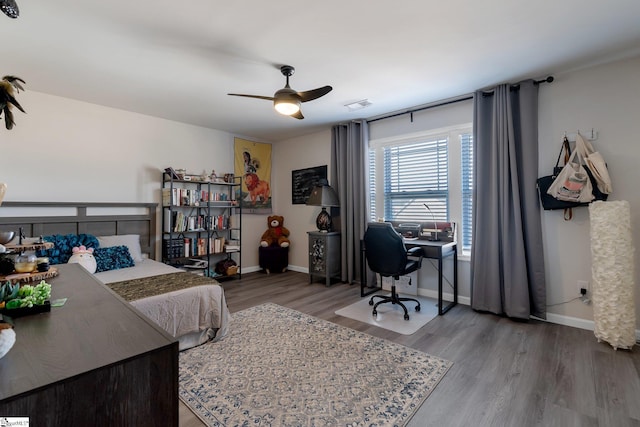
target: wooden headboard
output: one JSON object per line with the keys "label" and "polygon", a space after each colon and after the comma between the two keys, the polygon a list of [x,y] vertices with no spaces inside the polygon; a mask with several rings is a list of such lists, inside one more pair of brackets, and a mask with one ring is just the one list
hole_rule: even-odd
{"label": "wooden headboard", "polygon": [[139,234],[142,253],[146,253],[152,259],[156,259],[156,235],[157,203],[143,203],[91,202],[87,203],[65,202],[17,202],[5,201],[0,207],[0,231],[18,231],[21,226],[26,237],[34,237],[58,234],[91,234],[97,236],[133,234]]}

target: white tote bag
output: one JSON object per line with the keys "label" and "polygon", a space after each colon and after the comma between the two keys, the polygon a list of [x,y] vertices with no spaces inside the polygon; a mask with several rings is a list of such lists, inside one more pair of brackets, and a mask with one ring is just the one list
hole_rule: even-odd
{"label": "white tote bag", "polygon": [[590,170],[596,182],[598,189],[604,194],[610,194],[612,191],[612,185],[605,160],[600,153],[595,151],[592,145],[578,133],[576,137],[576,150],[580,150],[580,154],[583,158],[585,166]]}
{"label": "white tote bag", "polygon": [[571,154],[566,164],[548,189],[547,193],[558,200],[581,203],[590,203],[594,198],[592,185],[588,175],[582,164],[582,158],[577,148]]}

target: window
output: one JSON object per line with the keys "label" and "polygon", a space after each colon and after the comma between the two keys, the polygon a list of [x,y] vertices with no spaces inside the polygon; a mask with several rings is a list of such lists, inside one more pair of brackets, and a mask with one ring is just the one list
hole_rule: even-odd
{"label": "window", "polygon": [[462,185],[462,245],[463,251],[470,251],[471,247],[472,227],[472,217],[473,173],[473,138],[471,133],[466,133],[461,135],[461,163]]}
{"label": "window", "polygon": [[471,246],[472,172],[472,137],[470,124],[463,127],[427,132],[406,137],[389,138],[370,142],[369,162],[370,216],[371,221],[381,219],[404,222],[453,221],[458,224],[458,235],[463,251],[469,251]]}

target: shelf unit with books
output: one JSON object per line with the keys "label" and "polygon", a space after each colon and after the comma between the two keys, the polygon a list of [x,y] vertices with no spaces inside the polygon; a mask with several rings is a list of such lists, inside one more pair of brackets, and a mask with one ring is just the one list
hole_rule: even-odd
{"label": "shelf unit with books", "polygon": [[241,207],[235,197],[240,181],[232,178],[230,182],[216,180],[208,181],[200,181],[177,178],[172,173],[165,171],[162,176],[162,259],[165,263],[197,273],[223,280],[241,277],[239,268],[229,269],[232,274],[217,272],[216,263],[226,260],[232,260],[239,267],[241,258]]}

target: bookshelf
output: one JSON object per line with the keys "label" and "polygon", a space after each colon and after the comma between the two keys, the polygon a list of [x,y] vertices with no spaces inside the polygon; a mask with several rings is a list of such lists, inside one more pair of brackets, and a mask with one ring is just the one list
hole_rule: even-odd
{"label": "bookshelf", "polygon": [[231,182],[221,181],[204,181],[177,179],[172,173],[162,172],[162,260],[166,263],[196,273],[220,279],[240,278],[240,269],[234,274],[229,275],[217,273],[214,268],[217,262],[227,259],[233,259],[239,267],[241,258],[241,207],[235,196],[240,185],[239,179],[231,179]]}

